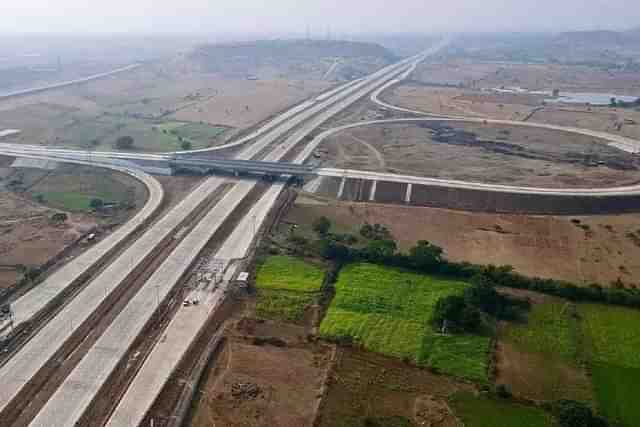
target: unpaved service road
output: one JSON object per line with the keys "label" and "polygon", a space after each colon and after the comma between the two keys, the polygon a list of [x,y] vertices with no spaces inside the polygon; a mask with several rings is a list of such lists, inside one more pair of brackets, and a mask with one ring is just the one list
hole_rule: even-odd
{"label": "unpaved service road", "polygon": [[476,182],[550,188],[599,188],[634,184],[640,181],[640,163],[634,156],[607,145],[592,137],[553,130],[500,125],[453,122],[429,122],[421,123],[376,125],[346,130],[328,138],[320,148],[325,165],[348,169],[355,169]]}

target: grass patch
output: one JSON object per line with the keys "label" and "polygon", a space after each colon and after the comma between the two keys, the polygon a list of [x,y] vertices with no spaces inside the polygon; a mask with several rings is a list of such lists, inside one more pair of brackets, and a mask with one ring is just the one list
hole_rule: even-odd
{"label": "grass patch", "polygon": [[68,211],[85,211],[90,209],[90,201],[93,199],[98,197],[86,194],[81,194],[73,192],[46,192],[44,193],[38,193],[38,195],[43,195],[45,203],[60,209]]}
{"label": "grass patch", "polygon": [[638,387],[640,383],[640,369],[624,367],[614,365],[599,363],[595,363],[592,367],[592,375],[596,397],[602,414],[610,420],[616,421],[621,425],[630,427],[635,426],[640,418],[640,408],[637,403],[636,398]]}
{"label": "grass patch", "polygon": [[369,350],[387,355],[410,359],[418,363],[431,365],[446,373],[479,381],[487,381],[487,357],[490,339],[482,336],[460,335],[441,337],[433,331],[429,323],[434,306],[440,298],[461,293],[468,284],[462,282],[438,278],[371,264],[355,264],[343,269],[336,284],[336,295],[320,327],[320,332],[323,336],[331,338],[349,337]]}
{"label": "grass patch", "polygon": [[84,167],[78,167],[72,172],[65,169],[55,171],[38,181],[30,190],[31,196],[36,199],[42,197],[44,202],[52,207],[68,211],[88,211],[92,199],[100,199],[106,203],[134,204],[136,195],[134,186],[125,184],[122,179],[117,179],[112,172]]}
{"label": "grass patch", "polygon": [[640,319],[640,311],[626,308],[591,304],[586,304],[579,307],[583,320],[583,332],[587,341],[592,362],[592,371],[594,387],[600,410],[609,419],[629,427],[636,425],[640,417],[640,408],[636,403],[637,386],[640,382]]}
{"label": "grass patch", "polygon": [[558,356],[568,360],[575,360],[577,355],[576,332],[576,320],[571,317],[571,308],[570,303],[547,303],[543,304],[534,304],[527,316],[527,323],[510,323],[506,329],[503,338],[524,350],[552,356]]}
{"label": "grass patch", "polygon": [[505,401],[482,396],[477,397],[470,393],[456,393],[451,400],[451,404],[455,413],[467,427],[550,427],[555,425],[551,415],[538,408],[526,406]]}
{"label": "grass patch", "polygon": [[324,273],[319,267],[289,256],[271,256],[258,269],[256,284],[258,295],[256,306],[256,315],[261,318],[274,319],[297,323],[301,322],[304,317],[305,309],[316,302],[320,294]]}
{"label": "grass patch", "polygon": [[271,256],[259,267],[256,282],[257,289],[273,289],[304,292],[315,292],[319,291],[323,281],[324,273],[322,269],[299,259],[287,256]]}

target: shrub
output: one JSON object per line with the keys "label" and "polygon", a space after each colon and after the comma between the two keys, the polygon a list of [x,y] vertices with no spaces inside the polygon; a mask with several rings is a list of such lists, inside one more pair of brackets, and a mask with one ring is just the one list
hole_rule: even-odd
{"label": "shrub", "polygon": [[325,216],[321,216],[314,221],[312,226],[314,231],[320,236],[324,237],[325,236],[326,236],[329,231],[331,227],[331,223],[329,219]]}
{"label": "shrub", "polygon": [[433,271],[443,262],[443,249],[426,241],[419,241],[416,246],[410,249],[409,260],[412,267],[422,271]]}
{"label": "shrub", "polygon": [[605,420],[593,414],[592,410],[586,405],[579,402],[568,400],[561,400],[553,404],[553,412],[557,419],[560,427],[605,427],[608,425]]}
{"label": "shrub", "polygon": [[97,210],[101,209],[104,205],[104,201],[98,198],[95,198],[90,201],[90,207],[93,209]]}

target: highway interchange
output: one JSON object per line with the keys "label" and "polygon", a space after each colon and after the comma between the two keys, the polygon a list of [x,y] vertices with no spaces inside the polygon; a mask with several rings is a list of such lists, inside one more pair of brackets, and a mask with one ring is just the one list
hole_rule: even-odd
{"label": "highway interchange", "polygon": [[[17,401],[26,399],[25,391],[64,345],[69,342],[90,317],[126,280],[143,260],[150,256],[162,242],[176,232],[182,222],[218,190],[220,198],[164,260],[56,389],[29,424],[35,426],[72,426],[79,420],[125,352],[154,313],[157,307],[148,301],[165,299],[216,232],[241,203],[258,186],[255,181],[210,177],[166,215],[157,221],[97,275],[20,348],[0,369],[0,415],[11,414],[18,420],[21,415],[11,408]],[[310,133],[327,120],[391,79],[405,72],[407,68],[424,59],[423,54],[387,67],[362,80],[349,83],[291,112],[287,112],[262,128],[258,137],[241,151],[237,159],[251,159],[259,156],[266,161],[279,161]],[[174,344],[177,351],[172,365],[163,370],[145,367],[154,360],[153,352],[135,378],[129,390],[136,390],[137,384],[155,384],[143,393],[125,394],[108,425],[137,425],[141,420],[206,319],[205,315],[199,325],[194,325],[193,334],[181,334]],[[249,246],[237,242],[251,242],[284,185],[276,183],[264,192],[232,233],[218,248],[216,257],[229,261],[244,257]],[[74,277],[51,275],[49,284],[53,289],[64,289]],[[47,295],[27,293],[24,301],[38,300],[38,307],[46,306],[47,299],[53,299],[56,294]],[[202,310],[211,309],[213,302],[200,305]],[[18,152],[3,149],[3,154],[22,155]],[[15,307],[31,305],[18,299]],[[173,321],[165,333],[172,336]],[[273,144],[285,136],[284,142]],[[33,151],[22,154],[34,156]],[[248,218],[254,223],[249,227]],[[179,313],[173,320],[180,319]]]}
{"label": "highway interchange", "polygon": [[[41,427],[75,426],[98,397],[111,376],[153,316],[188,274],[201,253],[214,242],[209,260],[222,267],[225,273],[219,286],[209,288],[198,306],[178,308],[163,333],[163,339],[153,347],[115,405],[105,425],[114,426],[139,426],[207,321],[223,301],[228,286],[242,260],[250,253],[251,246],[286,184],[279,182],[268,185],[248,178],[209,177],[171,210],[157,218],[164,195],[159,182],[134,166],[108,164],[105,159],[167,160],[167,155],[132,155],[120,153],[90,153],[92,159],[105,158],[99,164],[132,175],[144,182],[149,192],[148,201],[135,217],[99,243],[59,269],[38,286],[13,302],[17,324],[29,321],[97,265],[110,261],[93,274],[85,285],[43,324],[0,367],[0,416],[11,423]],[[424,113],[393,106],[377,99],[382,91],[404,79],[429,55],[437,52],[444,45],[439,45],[428,51],[387,67],[365,78],[347,83],[292,108],[237,141],[209,149],[170,154],[177,155],[210,152],[233,147],[242,148],[234,159],[279,162],[286,158],[301,166],[326,137],[351,127],[428,120],[460,120],[481,122],[485,120],[454,117],[400,119],[363,122],[324,131],[309,141],[306,137],[329,119],[367,95],[382,107],[415,114]],[[41,392],[37,384],[52,382],[51,364],[63,354],[69,355],[76,347],[63,351],[63,347],[83,337],[83,326],[97,324],[96,313],[118,296],[141,268],[154,264],[119,310],[89,348],[85,349],[48,394],[38,408],[28,408],[22,400],[37,397]],[[388,174],[323,168],[313,172],[321,176],[334,176],[530,194],[587,195],[598,196],[640,194],[640,186],[603,189],[542,189],[472,183]],[[50,150],[40,147],[2,144],[0,154],[87,163],[89,154],[79,150]],[[487,120],[492,123],[526,126],[541,126],[552,129],[581,133],[604,139],[609,144],[631,153],[640,151],[638,141],[603,133],[518,122]],[[304,143],[303,149],[297,154],[293,150]],[[132,239],[141,230],[145,231]]]}

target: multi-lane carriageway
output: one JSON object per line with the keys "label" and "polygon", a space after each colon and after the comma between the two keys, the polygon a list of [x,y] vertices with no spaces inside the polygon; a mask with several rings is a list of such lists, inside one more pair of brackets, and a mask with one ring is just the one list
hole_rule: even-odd
{"label": "multi-lane carriageway", "polygon": [[[239,181],[213,177],[208,179],[167,214],[158,220],[90,281],[21,347],[0,369],[0,418],[12,424],[40,426],[72,426],[78,422],[140,332],[153,316],[158,306],[151,301],[164,301],[185,274],[201,251],[215,235],[219,242],[215,247],[216,257],[229,261],[244,257],[257,230],[282,189],[282,184],[276,184],[263,191],[255,181]],[[385,68],[362,80],[345,85],[326,96],[292,113],[285,113],[287,120],[275,118],[254,141],[241,151],[237,158],[247,160],[259,158],[274,162],[281,160],[312,131],[328,119],[390,80],[400,75],[431,52],[427,52]],[[159,358],[155,349],[147,358],[111,417],[108,425],[138,425],[207,317],[203,316],[184,334],[171,334],[180,325],[171,322],[165,335],[172,338],[173,352],[164,351],[171,358]],[[65,362],[54,358],[62,354],[72,354],[71,350],[62,351],[63,346],[83,341],[78,335],[97,310],[125,284],[142,264],[157,255],[158,249],[191,219],[189,230],[162,259],[134,295],[130,296],[93,344],[81,354],[74,353],[75,365],[67,367],[69,373],[51,386],[52,378],[56,377],[55,364]],[[232,233],[226,237],[215,234],[230,220],[234,226]],[[243,201],[252,195],[258,200],[243,207]],[[45,402],[35,398],[41,393],[50,393]],[[24,405],[23,399],[32,399],[38,407]],[[72,277],[66,277],[58,284],[63,288]],[[164,359],[161,370],[156,369],[158,359]],[[212,310],[212,306],[202,304],[201,310]],[[35,298],[30,292],[22,298]],[[205,206],[206,211],[193,218]],[[174,321],[181,319],[179,311]],[[24,410],[15,411],[17,405]],[[43,385],[49,383],[46,392]]]}

